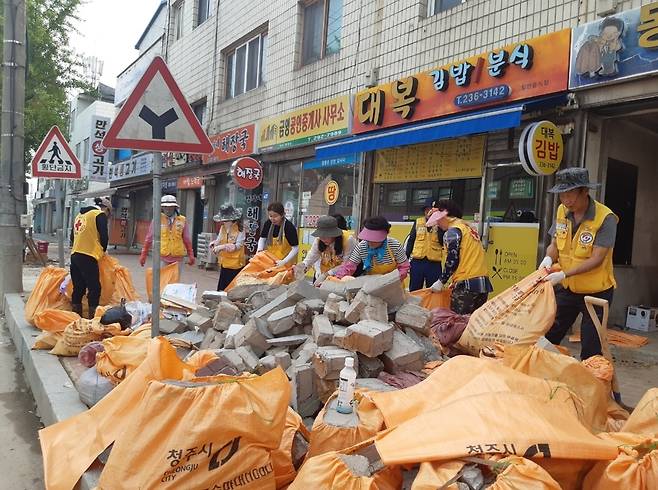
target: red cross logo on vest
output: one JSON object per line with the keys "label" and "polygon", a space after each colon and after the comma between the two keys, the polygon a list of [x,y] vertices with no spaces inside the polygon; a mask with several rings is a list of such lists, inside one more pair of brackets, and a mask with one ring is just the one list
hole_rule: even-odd
{"label": "red cross logo on vest", "polygon": [[84,220],[82,218],[78,218],[75,223],[74,226],[76,235],[78,233],[79,233],[84,230],[85,226]]}

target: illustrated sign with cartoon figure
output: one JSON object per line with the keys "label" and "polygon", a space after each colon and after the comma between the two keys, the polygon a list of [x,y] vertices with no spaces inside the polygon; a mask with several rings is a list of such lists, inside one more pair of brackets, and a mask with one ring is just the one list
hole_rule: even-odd
{"label": "illustrated sign with cartoon figure", "polygon": [[573,29],[569,89],[575,89],[628,79],[658,71],[658,0],[633,10],[626,11]]}

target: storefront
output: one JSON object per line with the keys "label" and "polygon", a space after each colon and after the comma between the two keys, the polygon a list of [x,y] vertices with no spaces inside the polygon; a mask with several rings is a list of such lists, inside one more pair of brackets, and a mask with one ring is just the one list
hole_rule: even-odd
{"label": "storefront", "polygon": [[[529,124],[540,119],[550,119],[558,124],[568,144],[573,114],[556,113],[556,108],[566,105],[570,36],[569,29],[536,38],[356,93],[352,137],[318,146],[317,158],[331,158],[352,153],[367,152],[366,214],[381,214],[393,223],[392,235],[402,241],[406,240],[413,221],[422,213],[422,205],[428,199],[453,199],[462,207],[465,217],[481,235],[485,246],[490,249],[490,274],[497,292],[534,270],[537,262],[539,228],[545,225],[540,218],[547,208],[544,196],[545,178],[529,175],[521,165],[518,148],[523,129]],[[523,237],[525,251],[522,257],[505,257],[499,244]],[[490,233],[500,223],[505,225]]]}
{"label": "storefront", "polygon": [[581,164],[589,169],[591,177],[602,184],[596,196],[618,215],[619,221],[613,259],[618,286],[612,306],[611,323],[625,325],[626,308],[631,305],[658,306],[658,260],[654,251],[658,238],[658,216],[654,211],[658,206],[656,187],[658,172],[655,150],[658,146],[658,51],[658,2],[653,2],[639,8],[627,11],[573,29],[570,78],[569,86],[574,93],[585,122],[583,130],[579,135],[586,150],[582,152]]}

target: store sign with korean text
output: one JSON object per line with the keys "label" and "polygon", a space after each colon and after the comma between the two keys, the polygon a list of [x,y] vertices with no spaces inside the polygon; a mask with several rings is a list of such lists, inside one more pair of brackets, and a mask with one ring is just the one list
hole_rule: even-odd
{"label": "store sign with korean text", "polygon": [[235,159],[242,156],[252,155],[255,151],[255,125],[251,124],[229,130],[210,137],[210,140],[213,146],[213,152],[209,155],[203,155],[203,163],[218,162]]}
{"label": "store sign with korean text", "polygon": [[574,89],[620,81],[658,72],[658,2],[652,2],[640,7],[573,28],[569,88]]}
{"label": "store sign with korean text", "polygon": [[570,30],[563,30],[499,49],[359,92],[355,95],[352,132],[355,134],[429,119],[461,112],[563,91],[567,90],[570,38]]}
{"label": "store sign with korean text", "polygon": [[273,151],[320,142],[328,139],[346,135],[349,131],[350,107],[349,96],[343,96],[279,116],[259,121],[259,130],[258,147],[260,151]]}
{"label": "store sign with korean text", "polygon": [[486,145],[486,135],[480,135],[471,137],[461,138],[376,151],[373,182],[378,183],[416,182],[481,177]]}
{"label": "store sign with korean text", "polygon": [[92,129],[90,137],[89,154],[86,156],[89,168],[88,173],[90,181],[103,182],[108,182],[108,164],[109,150],[103,146],[103,140],[110,126],[110,117],[92,116]]}
{"label": "store sign with korean text", "polygon": [[263,180],[263,170],[260,162],[250,157],[242,157],[233,162],[230,172],[236,184],[241,188],[250,190],[258,188]]}
{"label": "store sign with korean text", "polygon": [[519,157],[525,171],[529,174],[535,176],[545,176],[554,174],[559,168],[563,160],[564,146],[562,135],[559,128],[553,123],[549,121],[540,121],[527,126],[522,133],[519,144]]}
{"label": "store sign with korean text", "polygon": [[144,153],[146,154],[137,155],[128,160],[122,162],[112,163],[109,167],[108,177],[110,182],[116,181],[124,179],[146,175],[152,173],[153,153]]}
{"label": "store sign with korean text", "polygon": [[202,176],[182,176],[177,179],[177,189],[199,189],[204,185],[204,180]]}

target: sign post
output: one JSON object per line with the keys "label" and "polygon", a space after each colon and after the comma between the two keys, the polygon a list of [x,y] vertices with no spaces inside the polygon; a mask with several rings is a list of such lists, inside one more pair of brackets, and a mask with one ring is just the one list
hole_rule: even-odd
{"label": "sign post", "polygon": [[154,151],[153,168],[153,220],[152,295],[151,334],[154,338],[159,335],[160,295],[161,197],[162,152],[176,152],[200,154],[210,154],[214,150],[212,145],[161,56],[156,57],[146,71],[122,107],[114,122],[103,139],[103,147],[114,148]]}

